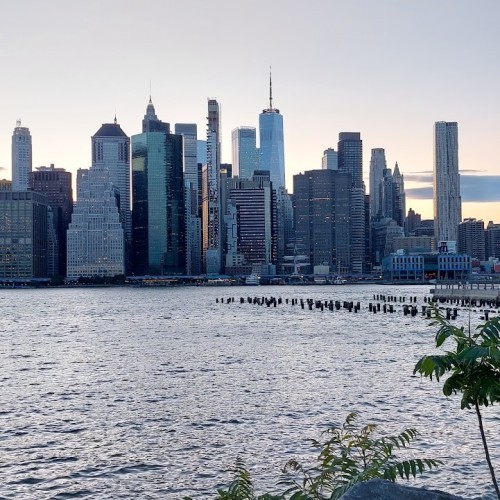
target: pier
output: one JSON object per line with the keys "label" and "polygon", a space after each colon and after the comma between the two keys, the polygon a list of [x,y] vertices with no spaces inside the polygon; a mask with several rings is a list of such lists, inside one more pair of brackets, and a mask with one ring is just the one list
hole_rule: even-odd
{"label": "pier", "polygon": [[449,300],[472,301],[477,301],[500,302],[500,283],[497,281],[493,282],[489,281],[480,281],[476,282],[460,283],[455,282],[451,283],[442,282],[435,285],[435,288],[430,290],[430,292],[436,300]]}

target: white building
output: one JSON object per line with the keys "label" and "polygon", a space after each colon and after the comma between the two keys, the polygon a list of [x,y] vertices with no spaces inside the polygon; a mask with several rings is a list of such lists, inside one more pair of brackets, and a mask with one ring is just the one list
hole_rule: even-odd
{"label": "white building", "polygon": [[119,196],[118,189],[110,182],[110,174],[106,168],[94,167],[90,169],[79,169],[77,177],[77,201],[67,233],[67,277],[71,278],[99,276],[112,276],[125,274],[124,230],[120,219]]}
{"label": "white building", "polygon": [[130,173],[131,169],[130,162],[130,139],[121,128],[115,117],[114,123],[110,124],[103,124],[99,130],[92,137],[92,167],[108,170],[110,180],[119,191],[120,207],[120,211],[121,219],[124,225],[127,246],[131,244],[132,227],[131,214]]}
{"label": "white building", "polygon": [[27,191],[29,184],[29,175],[32,170],[32,142],[29,129],[21,126],[21,121],[18,119],[12,138],[12,191]]}
{"label": "white building", "polygon": [[434,223],[435,237],[437,241],[449,240],[456,241],[458,234],[458,226],[461,221],[461,208],[460,181],[458,159],[458,133],[457,122],[435,122],[435,138],[434,187],[433,199],[434,203]]}

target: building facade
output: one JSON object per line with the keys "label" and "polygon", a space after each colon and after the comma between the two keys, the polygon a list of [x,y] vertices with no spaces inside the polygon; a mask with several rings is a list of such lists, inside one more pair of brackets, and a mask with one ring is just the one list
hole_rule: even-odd
{"label": "building facade", "polygon": [[324,169],[338,170],[338,153],[333,148],[329,148],[324,151],[322,159],[322,163],[321,168]]}
{"label": "building facade", "polygon": [[135,275],[169,275],[186,273],[186,234],[185,191],[183,171],[183,136],[171,133],[168,126],[157,119],[152,103],[150,101],[143,126],[144,133],[132,136],[132,177],[133,203],[133,221],[132,268]]}
{"label": "building facade", "polygon": [[65,276],[67,267],[67,230],[71,221],[73,207],[72,173],[62,168],[55,168],[53,164],[48,167],[43,166],[38,168],[30,174],[29,182],[30,188],[34,191],[45,194],[52,211],[52,216],[56,239],[57,250],[55,275]]}
{"label": "building facade", "polygon": [[29,129],[21,126],[21,121],[18,119],[12,138],[12,191],[24,191],[28,189],[29,185],[29,175],[32,170],[32,141]]}
{"label": "building facade", "polygon": [[488,258],[495,258],[500,259],[500,224],[496,224],[492,221],[489,221],[486,230],[486,243],[485,243],[487,255],[485,256]]}
{"label": "building facade", "polygon": [[238,127],[232,130],[232,175],[241,179],[250,179],[252,176],[254,171],[259,169],[259,151],[256,146],[256,129],[252,127]]}
{"label": "building facade", "polygon": [[485,236],[484,222],[481,220],[477,220],[474,218],[467,218],[458,225],[458,238],[457,245],[459,253],[467,254],[472,258],[483,262],[486,258],[485,245]]}
{"label": "building facade", "polygon": [[385,150],[382,148],[375,148],[371,150],[370,170],[369,174],[370,192],[370,207],[371,217],[382,216],[381,203],[381,184],[384,176],[384,172],[387,168],[387,165],[385,155]]}
{"label": "building facade", "polygon": [[29,191],[1,191],[0,196],[0,278],[4,279],[19,278],[44,278],[48,276],[49,243],[48,238],[48,204],[46,195]]}
{"label": "building facade", "polygon": [[280,113],[279,109],[274,108],[273,104],[272,89],[272,81],[270,76],[269,108],[263,110],[259,117],[259,133],[260,141],[259,145],[260,149],[259,170],[266,170],[270,172],[270,176],[274,189],[285,188],[285,168],[284,145],[283,117]]}
{"label": "building facade", "polygon": [[110,173],[107,168],[97,166],[89,169],[79,169],[77,175],[77,200],[67,234],[67,278],[74,279],[97,276],[110,277],[125,274],[125,237],[123,225],[120,216],[120,192],[110,180]]}
{"label": "building facade", "polygon": [[458,152],[458,127],[456,122],[449,122],[441,121],[435,123],[434,166],[434,193],[433,198],[434,206],[435,236],[437,241],[457,241],[458,232],[458,226],[461,220],[461,207],[460,184]]}

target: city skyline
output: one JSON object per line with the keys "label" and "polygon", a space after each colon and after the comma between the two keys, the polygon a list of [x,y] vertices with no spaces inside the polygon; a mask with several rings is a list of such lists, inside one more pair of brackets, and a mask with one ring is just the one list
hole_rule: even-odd
{"label": "city skyline", "polygon": [[[285,119],[286,185],[293,186],[292,175],[321,167],[322,151],[335,146],[339,131],[359,131],[364,142],[363,179],[368,187],[370,151],[374,148],[385,148],[388,166],[398,162],[407,186],[407,205],[428,218],[433,217],[429,174],[433,166],[433,128],[435,121],[457,121],[460,128],[460,160],[464,216],[495,220],[500,212],[500,195],[491,188],[500,181],[500,167],[492,145],[498,141],[500,104],[496,94],[500,77],[494,53],[500,37],[494,22],[500,12],[500,6],[492,1],[481,1],[483,9],[471,9],[465,1],[422,2],[410,6],[387,0],[373,4],[366,0],[337,6],[325,1],[306,12],[296,2],[254,3],[244,25],[237,21],[236,12],[227,1],[212,6],[190,1],[174,12],[159,2],[151,1],[148,29],[140,40],[129,36],[141,8],[126,1],[120,4],[119,23],[114,21],[118,4],[101,5],[93,0],[77,8],[55,0],[44,5],[31,1],[6,7],[5,19],[22,17],[26,28],[20,33],[13,24],[4,26],[0,38],[9,49],[0,55],[0,63],[10,78],[0,82],[0,178],[11,178],[10,140],[17,119],[30,129],[33,140],[33,168],[53,163],[74,173],[91,165],[87,142],[100,124],[112,122],[115,111],[123,130],[130,136],[140,132],[138,123],[148,99],[150,79],[155,106],[167,122],[197,123],[199,132],[205,129],[207,97],[216,97],[222,109],[222,162],[231,162],[231,130],[239,126],[258,127],[258,116],[268,100],[268,65],[273,65],[273,99]],[[99,49],[112,36],[138,71],[130,72],[131,64],[109,64]],[[220,53],[216,63],[204,51],[204,24],[208,13],[219,21],[222,30],[212,38],[214,51]],[[166,41],[177,45],[177,56],[165,70],[156,63]],[[89,20],[91,38],[73,21],[80,15]],[[264,18],[280,19],[264,30],[255,31]],[[187,26],[192,39],[177,43]]]}

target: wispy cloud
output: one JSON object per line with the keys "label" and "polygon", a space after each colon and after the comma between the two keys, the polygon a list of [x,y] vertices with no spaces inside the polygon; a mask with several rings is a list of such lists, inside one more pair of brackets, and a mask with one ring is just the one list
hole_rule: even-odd
{"label": "wispy cloud", "polygon": [[[500,176],[492,175],[481,176],[475,175],[464,175],[462,174],[460,178],[461,184],[461,191],[462,201],[467,202],[474,202],[478,203],[485,202],[500,202]],[[433,195],[433,188],[429,186],[405,189],[407,198],[421,200],[428,199],[432,199]],[[432,184],[432,176],[429,180],[420,182]],[[405,175],[405,180],[408,178]]]}
{"label": "wispy cloud", "polygon": [[422,173],[404,174],[404,180],[406,181],[422,183],[432,183],[433,181],[433,177],[432,173],[427,173],[422,172]]}

